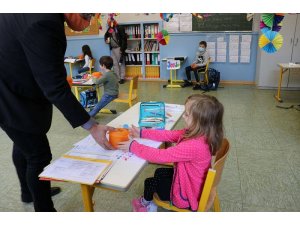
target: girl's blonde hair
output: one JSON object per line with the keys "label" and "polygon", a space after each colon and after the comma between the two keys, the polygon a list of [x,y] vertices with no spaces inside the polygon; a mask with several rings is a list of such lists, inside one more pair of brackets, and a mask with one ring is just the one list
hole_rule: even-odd
{"label": "girl's blonde hair", "polygon": [[198,136],[205,136],[207,144],[210,146],[210,150],[212,155],[216,154],[220,147],[223,139],[223,119],[224,107],[215,97],[207,95],[201,94],[195,94],[188,97],[185,103],[186,105],[189,101],[189,114],[192,118],[192,122],[190,126],[184,135],[184,139],[194,138]]}

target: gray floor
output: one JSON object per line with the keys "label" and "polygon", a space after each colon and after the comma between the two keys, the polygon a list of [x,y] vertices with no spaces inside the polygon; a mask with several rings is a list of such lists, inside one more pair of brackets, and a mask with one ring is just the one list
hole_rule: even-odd
{"label": "gray floor", "polygon": [[[300,112],[295,109],[280,109],[275,107],[278,103],[273,99],[274,90],[258,90],[254,87],[248,86],[226,86],[217,91],[207,93],[217,97],[225,105],[224,123],[227,137],[231,145],[231,151],[227,161],[219,188],[219,192],[222,211],[300,211]],[[11,158],[11,152],[12,144],[4,132],[0,129],[0,211],[33,211],[32,204],[24,204],[20,202],[20,192],[18,182]],[[152,175],[156,165],[149,165],[145,169],[127,192],[115,192],[98,189],[94,193],[95,211],[131,211],[131,199],[142,194],[144,179]],[[48,134],[54,159],[66,152],[77,141],[88,134],[81,128],[73,130],[58,110],[54,109],[52,128]],[[139,101],[157,100],[172,103],[183,104],[187,96],[193,93],[200,93],[189,89],[162,89],[162,83],[156,82],[141,82],[139,88]],[[63,192],[53,198],[55,206],[58,211],[83,211],[80,188],[78,184],[52,182],[56,185],[62,186]],[[285,102],[281,105],[300,104],[300,91],[284,91],[282,96]],[[106,124],[118,115],[110,115],[100,114],[96,117],[100,122]],[[127,109],[127,105],[112,103],[108,108],[115,108],[120,113]],[[180,121],[175,128],[182,128],[182,121]],[[120,88],[126,90],[128,86],[128,82]]]}

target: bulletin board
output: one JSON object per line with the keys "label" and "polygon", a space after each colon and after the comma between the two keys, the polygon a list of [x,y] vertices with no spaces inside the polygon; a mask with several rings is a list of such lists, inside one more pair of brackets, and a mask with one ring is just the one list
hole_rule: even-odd
{"label": "bulletin board", "polygon": [[90,26],[86,28],[86,29],[81,32],[74,31],[67,26],[66,21],[65,24],[65,32],[66,36],[74,36],[91,35],[98,35],[99,33],[99,27],[98,23],[97,18],[94,17],[91,19]]}

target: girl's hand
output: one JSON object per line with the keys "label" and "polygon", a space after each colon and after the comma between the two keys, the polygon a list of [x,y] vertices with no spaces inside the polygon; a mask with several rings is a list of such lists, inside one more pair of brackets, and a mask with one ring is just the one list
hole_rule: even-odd
{"label": "girl's hand", "polygon": [[129,150],[130,145],[133,140],[131,139],[129,140],[124,142],[120,142],[118,145],[118,149],[119,149],[125,152],[128,152]]}
{"label": "girl's hand", "polygon": [[131,138],[140,138],[140,128],[139,128],[135,126],[133,124],[131,129],[129,129]]}

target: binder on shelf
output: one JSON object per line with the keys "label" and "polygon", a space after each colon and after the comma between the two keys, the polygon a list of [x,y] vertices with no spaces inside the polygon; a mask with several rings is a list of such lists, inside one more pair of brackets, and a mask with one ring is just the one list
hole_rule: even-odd
{"label": "binder on shelf", "polygon": [[150,54],[148,52],[146,55],[146,64],[149,65],[150,65]]}

